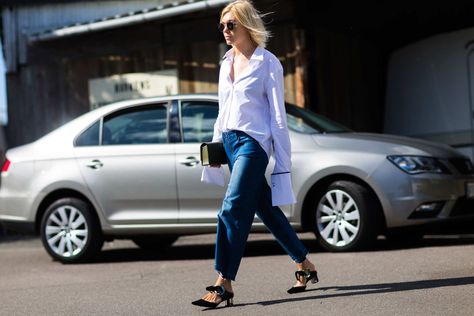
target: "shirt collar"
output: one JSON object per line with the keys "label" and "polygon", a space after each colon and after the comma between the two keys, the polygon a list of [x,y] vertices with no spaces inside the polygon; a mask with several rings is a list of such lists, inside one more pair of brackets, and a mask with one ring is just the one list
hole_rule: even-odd
{"label": "shirt collar", "polygon": [[[259,46],[257,46],[252,55],[250,59],[251,60],[263,61],[264,49],[263,47]],[[232,49],[231,47],[225,54],[222,59],[224,60],[227,59],[230,61],[232,61],[234,57],[233,47]]]}
{"label": "shirt collar", "polygon": [[253,54],[252,55],[250,60],[252,60],[263,61],[264,57],[263,58],[264,52],[264,48],[260,46],[257,46]]}
{"label": "shirt collar", "polygon": [[233,60],[233,56],[234,56],[233,52],[233,48],[232,48],[228,50],[225,54],[222,59],[224,60],[226,59]]}

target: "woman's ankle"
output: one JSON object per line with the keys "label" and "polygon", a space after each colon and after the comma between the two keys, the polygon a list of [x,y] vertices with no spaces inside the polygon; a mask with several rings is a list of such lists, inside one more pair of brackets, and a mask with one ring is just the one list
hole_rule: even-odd
{"label": "woman's ankle", "polygon": [[306,258],[303,262],[299,263],[296,263],[297,269],[298,270],[314,270],[316,269],[314,264],[308,259]]}
{"label": "woman's ankle", "polygon": [[229,279],[224,279],[220,275],[216,281],[215,286],[224,286],[225,290],[230,292],[232,291],[232,287],[231,280]]}

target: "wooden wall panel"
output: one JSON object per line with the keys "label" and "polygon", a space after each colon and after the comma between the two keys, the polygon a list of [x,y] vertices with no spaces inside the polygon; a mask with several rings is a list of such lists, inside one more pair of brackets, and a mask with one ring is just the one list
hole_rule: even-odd
{"label": "wooden wall panel", "polygon": [[304,42],[304,31],[297,29],[294,25],[287,23],[274,26],[271,30],[273,35],[269,43],[268,48],[281,61],[284,71],[285,99],[286,101],[297,105],[303,107],[305,106],[305,99],[306,91],[304,82],[306,81],[304,68],[306,63],[306,56]]}
{"label": "wooden wall panel", "polygon": [[213,93],[217,92],[217,87],[219,67],[218,61],[220,60],[218,47],[218,43],[207,41],[209,42],[192,43],[182,47],[182,53],[179,64],[180,92],[183,93]]}
{"label": "wooden wall panel", "polygon": [[379,132],[382,128],[383,108],[379,103],[382,80],[380,80],[380,57],[379,52],[373,43],[359,39],[353,38],[341,33],[321,29],[313,33],[314,37],[310,39],[314,44],[310,61],[313,70],[311,74],[312,80],[308,81],[311,86],[312,109],[358,131]]}
{"label": "wooden wall panel", "polygon": [[[88,81],[92,79],[127,73],[156,71],[166,69],[177,69],[179,78],[179,93],[216,93],[220,60],[222,52],[222,35],[215,31],[216,18],[207,16],[183,21],[178,19],[164,23],[151,22],[136,26],[81,35],[53,41],[35,44],[29,47],[29,63],[8,77],[9,101],[9,123],[7,131],[8,146],[12,147],[33,141],[70,120],[89,110]],[[274,36],[271,40],[269,48],[282,62],[285,72],[286,100],[303,106],[305,98],[304,83],[304,72],[300,70],[304,65],[304,47],[296,39],[300,40],[301,36],[291,23],[286,22],[281,24],[275,23],[273,28]],[[213,31],[201,32],[192,32],[204,28]]]}

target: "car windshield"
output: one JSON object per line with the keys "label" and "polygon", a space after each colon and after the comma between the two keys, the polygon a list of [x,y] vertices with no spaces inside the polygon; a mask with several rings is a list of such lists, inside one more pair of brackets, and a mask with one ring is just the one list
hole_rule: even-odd
{"label": "car windshield", "polygon": [[352,130],[323,116],[310,111],[304,109],[292,104],[286,103],[287,121],[289,129],[301,133],[309,134],[322,133],[339,133],[352,132]]}

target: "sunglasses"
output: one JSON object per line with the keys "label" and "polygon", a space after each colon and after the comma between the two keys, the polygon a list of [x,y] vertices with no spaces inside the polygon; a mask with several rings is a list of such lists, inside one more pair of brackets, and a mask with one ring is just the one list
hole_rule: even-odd
{"label": "sunglasses", "polygon": [[229,31],[231,31],[235,29],[236,23],[232,21],[230,21],[226,23],[219,23],[218,28],[219,32],[223,32],[226,26]]}

